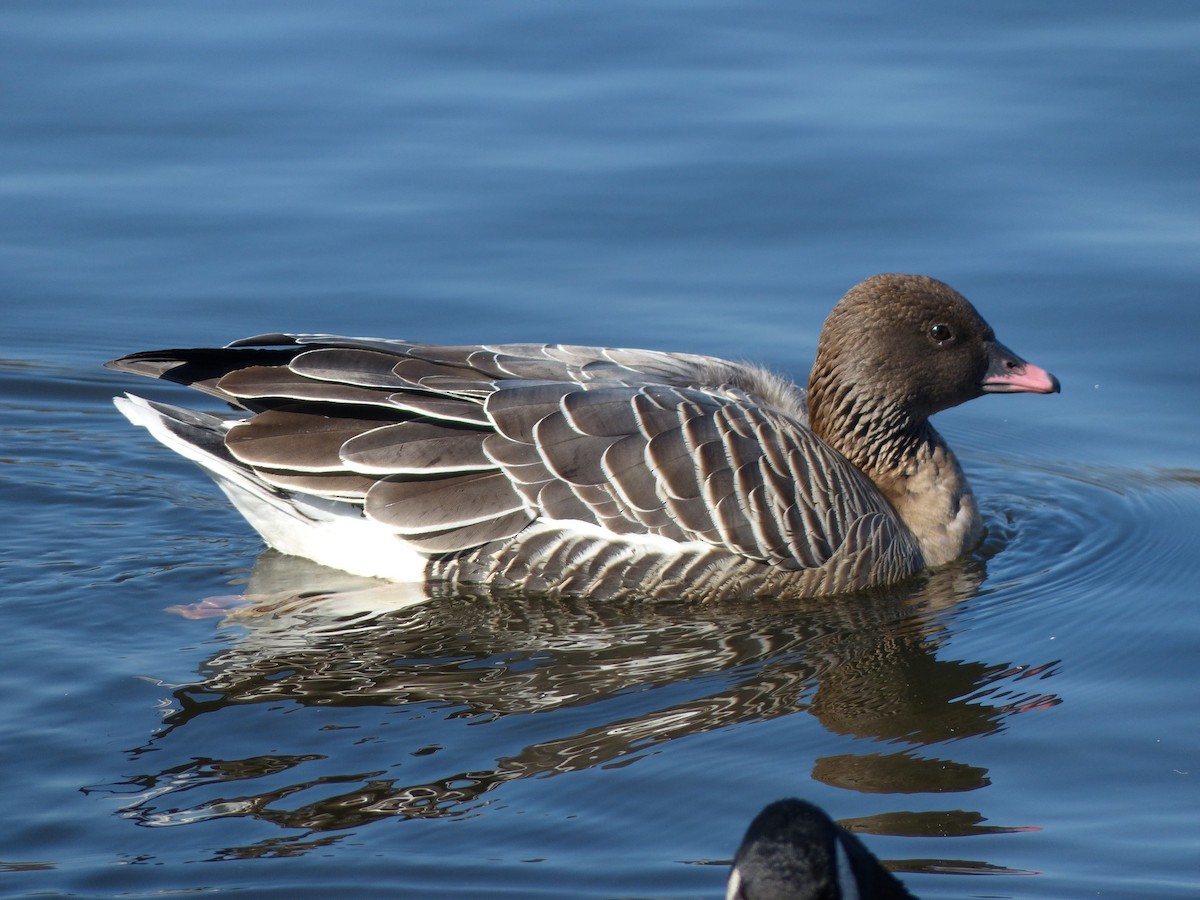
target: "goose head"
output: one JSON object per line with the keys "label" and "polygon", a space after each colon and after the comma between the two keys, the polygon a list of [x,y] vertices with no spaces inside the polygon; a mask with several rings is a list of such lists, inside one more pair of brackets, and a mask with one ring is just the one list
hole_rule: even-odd
{"label": "goose head", "polygon": [[820,436],[869,474],[902,465],[905,454],[928,435],[925,431],[929,416],[988,393],[1054,393],[1060,390],[1056,377],[1028,362],[998,341],[992,328],[963,296],[943,282],[925,276],[883,273],[866,280],[850,290],[831,312],[822,330],[807,396],[811,425]]}

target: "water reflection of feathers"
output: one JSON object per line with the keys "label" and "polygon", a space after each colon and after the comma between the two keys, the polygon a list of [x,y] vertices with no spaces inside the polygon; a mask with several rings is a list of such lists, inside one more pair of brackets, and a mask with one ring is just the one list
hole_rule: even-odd
{"label": "water reflection of feathers", "polygon": [[[245,631],[205,665],[203,682],[179,688],[156,745],[199,718],[239,704],[271,701],[332,707],[423,705],[424,713],[482,723],[535,712],[568,711],[567,734],[538,741],[488,766],[410,785],[378,778],[292,811],[273,809],[274,802],[306,786],[259,794],[243,813],[295,827],[336,830],[384,816],[438,816],[464,813],[500,784],[516,779],[630,762],[664,741],[807,710],[832,732],[909,744],[899,752],[841,755],[817,760],[813,775],[831,784],[868,791],[967,790],[988,784],[985,770],[949,760],[920,758],[912,751],[920,745],[999,730],[1006,715],[1055,699],[1013,690],[1010,683],[1029,668],[937,658],[937,651],[954,626],[952,611],[958,600],[973,596],[983,577],[983,563],[971,560],[921,576],[906,587],[885,592],[783,604],[757,601],[708,605],[630,600],[615,602],[493,593],[426,599],[420,590],[362,581],[265,553],[246,588],[251,603],[232,612],[226,622]],[[243,761],[206,761],[205,781],[254,778],[246,769],[298,764],[272,757]],[[319,584],[320,577],[334,577],[333,591]],[[163,772],[143,779],[162,784]]]}

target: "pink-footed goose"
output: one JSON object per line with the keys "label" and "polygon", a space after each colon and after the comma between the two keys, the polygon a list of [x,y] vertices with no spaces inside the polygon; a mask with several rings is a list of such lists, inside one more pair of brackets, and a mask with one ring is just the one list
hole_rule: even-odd
{"label": "pink-footed goose", "polygon": [[930,415],[986,393],[1057,392],[1058,380],[1005,348],[970,303],[947,285],[924,276],[889,274],[869,278],[846,293],[825,322],[807,392],[757,367],[692,354],[540,344],[449,346],[311,334],[263,334],[219,348],[142,352],[108,363],[115,369],[182,383],[221,398],[240,411],[236,418],[186,410],[128,395],[115,401],[122,412],[172,449],[201,465],[272,548],[362,575],[409,582],[438,581],[590,595],[817,595],[885,585],[959,557],[980,542],[983,528],[976,501],[953,453],[928,421]]}

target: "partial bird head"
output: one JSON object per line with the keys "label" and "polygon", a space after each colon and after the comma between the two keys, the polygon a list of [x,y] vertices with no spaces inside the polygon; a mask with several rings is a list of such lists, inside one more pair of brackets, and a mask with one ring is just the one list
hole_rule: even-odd
{"label": "partial bird head", "polygon": [[727,885],[726,900],[907,900],[913,900],[913,896],[856,837],[838,826],[818,807],[804,800],[786,799],[770,804],[752,821],[737,852]]}

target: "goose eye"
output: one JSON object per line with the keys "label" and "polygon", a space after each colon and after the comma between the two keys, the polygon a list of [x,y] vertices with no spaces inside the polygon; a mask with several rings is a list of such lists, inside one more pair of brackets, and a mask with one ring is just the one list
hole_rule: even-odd
{"label": "goose eye", "polygon": [[929,335],[936,343],[944,343],[952,338],[952,332],[948,325],[942,324],[936,324],[929,327]]}

